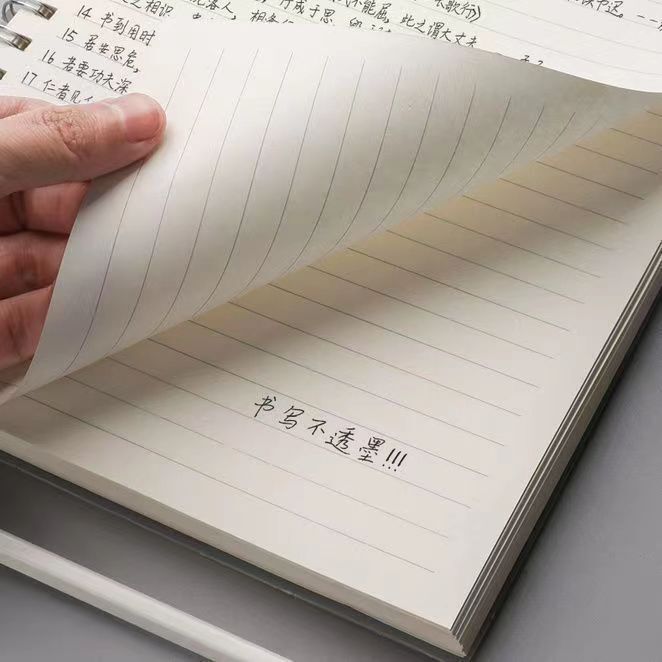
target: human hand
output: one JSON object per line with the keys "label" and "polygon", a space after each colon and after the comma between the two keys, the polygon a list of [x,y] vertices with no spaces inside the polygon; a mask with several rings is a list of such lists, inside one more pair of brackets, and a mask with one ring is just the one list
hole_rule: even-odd
{"label": "human hand", "polygon": [[133,94],[110,101],[78,106],[54,106],[43,102],[13,97],[0,97],[0,369],[31,358],[35,352],[45,319],[53,287],[69,234],[91,179],[123,167],[147,156],[161,140],[165,126],[165,114],[156,102],[143,95]]}

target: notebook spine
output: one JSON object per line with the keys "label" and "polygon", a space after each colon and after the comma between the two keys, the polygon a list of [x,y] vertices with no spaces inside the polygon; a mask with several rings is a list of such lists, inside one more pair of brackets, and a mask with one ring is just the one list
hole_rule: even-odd
{"label": "notebook spine", "polygon": [[[24,52],[30,45],[32,40],[27,36],[14,31],[6,26],[18,12],[22,9],[30,12],[46,20],[50,19],[56,12],[56,8],[39,0],[6,0],[2,5],[0,11],[0,15],[5,25],[0,24],[0,43],[4,44]],[[0,80],[6,75],[6,71],[0,68]]]}

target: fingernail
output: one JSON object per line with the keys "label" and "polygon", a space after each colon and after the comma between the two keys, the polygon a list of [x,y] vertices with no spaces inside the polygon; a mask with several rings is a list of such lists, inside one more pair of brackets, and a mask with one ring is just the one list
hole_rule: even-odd
{"label": "fingernail", "polygon": [[130,142],[142,142],[154,138],[162,129],[165,120],[163,111],[158,103],[146,95],[133,93],[106,102],[122,115],[126,134],[126,140]]}

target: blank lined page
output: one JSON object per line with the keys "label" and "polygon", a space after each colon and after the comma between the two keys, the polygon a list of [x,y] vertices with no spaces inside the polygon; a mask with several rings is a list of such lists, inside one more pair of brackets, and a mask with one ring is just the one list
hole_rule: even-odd
{"label": "blank lined page", "polygon": [[659,170],[662,166],[662,118],[650,113],[644,119],[577,146],[334,255],[6,405],[0,411],[5,449],[315,589],[319,576],[333,580],[328,594],[395,623],[398,618],[373,606],[379,603],[449,627],[525,486],[661,240]]}

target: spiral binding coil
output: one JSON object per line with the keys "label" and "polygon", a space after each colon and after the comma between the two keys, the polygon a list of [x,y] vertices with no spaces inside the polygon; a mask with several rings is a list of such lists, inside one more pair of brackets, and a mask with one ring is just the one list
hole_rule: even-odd
{"label": "spiral binding coil", "polygon": [[2,19],[7,23],[12,19],[19,9],[24,9],[33,13],[47,20],[51,18],[55,14],[56,10],[54,7],[38,0],[7,0],[2,7]]}
{"label": "spiral binding coil", "polygon": [[[24,9],[39,16],[47,20],[51,18],[56,12],[55,8],[38,0],[7,0],[2,6],[0,13],[2,19],[5,23],[9,23],[19,9]],[[31,42],[30,38],[12,30],[4,25],[0,24],[0,44],[5,44],[22,51],[26,50]],[[7,72],[0,68],[0,81]]]}
{"label": "spiral binding coil", "polygon": [[3,25],[0,25],[0,42],[4,43],[23,52],[31,43],[31,39],[11,30]]}

